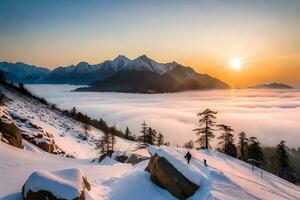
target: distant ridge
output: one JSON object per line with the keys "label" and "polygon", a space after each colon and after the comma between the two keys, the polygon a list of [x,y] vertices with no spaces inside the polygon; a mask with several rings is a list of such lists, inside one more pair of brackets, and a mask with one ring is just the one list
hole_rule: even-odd
{"label": "distant ridge", "polygon": [[286,84],[280,83],[276,83],[277,82],[273,83],[265,84],[261,84],[254,86],[248,88],[257,89],[295,89],[291,86]]}

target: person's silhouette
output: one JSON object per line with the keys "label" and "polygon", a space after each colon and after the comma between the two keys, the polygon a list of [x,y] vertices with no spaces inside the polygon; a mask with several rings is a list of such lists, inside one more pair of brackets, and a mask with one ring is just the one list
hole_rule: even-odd
{"label": "person's silhouette", "polygon": [[186,155],[185,156],[185,160],[186,158],[188,165],[190,161],[192,156],[189,151],[188,151]]}

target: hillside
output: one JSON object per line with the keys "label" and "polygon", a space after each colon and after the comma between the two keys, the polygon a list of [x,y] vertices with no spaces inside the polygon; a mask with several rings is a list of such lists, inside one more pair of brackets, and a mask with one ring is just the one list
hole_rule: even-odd
{"label": "hillside", "polygon": [[[1,85],[0,90],[9,98],[1,108],[1,122],[12,121],[18,125],[24,135],[34,135],[37,130],[52,136],[56,144],[61,149],[75,158],[69,158],[64,155],[56,155],[48,153],[35,145],[23,139],[24,148],[17,148],[0,141],[0,199],[10,200],[15,199],[22,199],[21,192],[23,184],[31,173],[38,170],[45,172],[75,168],[80,169],[86,176],[91,186],[91,190],[85,192],[86,199],[93,200],[109,199],[114,200],[151,199],[175,199],[170,193],[152,182],[149,174],[145,169],[148,164],[149,159],[134,165],[118,162],[112,159],[120,155],[134,153],[141,156],[150,157],[145,149],[135,151],[137,143],[116,137],[116,152],[112,158],[106,158],[99,163],[91,161],[100,156],[95,148],[94,139],[103,135],[103,131],[93,128],[89,129],[89,136],[86,141],[77,136],[83,133],[82,124],[43,104],[34,99],[25,96]],[[280,178],[258,168],[251,170],[251,165],[218,152],[206,150],[189,150],[193,157],[189,166],[184,160],[187,149],[163,146],[159,148],[150,146],[147,150],[152,154],[158,154],[166,159],[181,173],[187,178],[200,186],[196,193],[188,199],[203,199],[207,200],[214,199],[230,200],[253,199],[282,200],[280,199],[298,200],[300,195],[300,188]],[[206,158],[208,167],[202,163]]]}
{"label": "hillside", "polygon": [[[9,199],[21,199],[20,193],[22,185],[31,172],[38,170],[55,170],[73,168],[79,168],[84,172],[92,186],[92,190],[86,193],[86,197],[91,200],[112,199],[116,200],[123,199],[150,199],[175,199],[166,191],[152,183],[149,179],[149,174],[143,170],[147,164],[147,160],[135,166],[110,161],[102,164],[92,163],[88,160],[72,159],[48,154],[44,154],[18,149],[0,142],[0,166],[1,164],[0,173],[1,179],[0,198]],[[160,150],[167,154],[168,158],[171,162],[176,162],[183,172],[191,175],[198,174],[195,178],[199,178],[200,184],[200,188],[190,199],[219,199],[226,200],[255,199],[280,200],[282,199],[297,200],[300,194],[300,188],[275,176],[263,171],[263,180],[260,176],[260,170],[251,171],[250,165],[216,152],[208,151],[192,151],[193,159],[190,165],[187,165],[183,157],[186,151],[185,149],[169,148],[165,147]],[[202,162],[203,158],[207,159],[209,167],[205,167]]]}
{"label": "hillside", "polygon": [[172,92],[176,92],[176,83],[175,79],[170,76],[166,75],[162,75],[148,71],[121,71],[110,77],[104,80],[100,81],[93,82],[90,87],[85,87],[74,90],[78,92],[85,91],[110,92],[145,93],[151,93]]}
{"label": "hillside", "polygon": [[[52,109],[48,106],[44,105],[36,100],[25,96],[10,89],[4,87],[0,85],[0,89],[10,100],[6,102],[2,109],[9,113],[24,135],[34,135],[35,132],[41,132],[33,127],[39,127],[44,132],[50,133],[58,147],[67,153],[77,158],[95,158],[99,155],[95,148],[94,141],[102,136],[103,132],[98,129],[91,127],[88,131],[89,136],[86,141],[80,138],[83,133],[83,124],[68,117],[57,111]],[[117,138],[116,149],[126,150],[134,149],[136,145],[132,142],[121,138]]]}

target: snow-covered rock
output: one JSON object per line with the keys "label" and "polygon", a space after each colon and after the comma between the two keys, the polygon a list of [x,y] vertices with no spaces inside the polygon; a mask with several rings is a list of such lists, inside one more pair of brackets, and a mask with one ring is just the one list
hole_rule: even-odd
{"label": "snow-covered rock", "polygon": [[83,174],[81,170],[75,168],[73,169],[68,169],[57,171],[52,172],[40,171],[33,172],[29,177],[25,183],[22,190],[22,195],[25,200],[38,200],[51,199],[55,200],[62,199],[71,200],[75,199],[80,200],[85,200],[85,195],[84,190],[90,190],[90,185],[86,178]]}
{"label": "snow-covered rock", "polygon": [[166,189],[167,190],[174,196],[179,199],[186,199],[191,196],[198,190],[199,186],[198,184],[193,183],[186,177],[175,168],[166,158],[155,153],[151,158],[148,166],[146,169],[150,174],[150,180],[159,186]]}

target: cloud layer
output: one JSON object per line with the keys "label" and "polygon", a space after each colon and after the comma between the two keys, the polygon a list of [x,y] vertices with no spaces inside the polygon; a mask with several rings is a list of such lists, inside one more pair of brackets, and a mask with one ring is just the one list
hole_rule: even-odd
{"label": "cloud layer", "polygon": [[257,136],[263,145],[275,145],[281,140],[286,140],[288,145],[296,147],[300,146],[300,90],[244,90],[204,91],[188,92],[168,94],[133,94],[111,93],[82,93],[68,92],[76,87],[67,85],[28,85],[27,87],[36,94],[45,98],[63,108],[70,109],[74,106],[83,112],[94,118],[98,119],[101,117],[106,120],[111,124],[116,124],[117,127],[124,129],[128,126],[134,133],[138,134],[140,130],[140,125],[144,119],[150,125],[165,135],[166,139],[170,141],[172,145],[181,144],[191,139],[196,140],[192,130],[197,127],[197,113],[206,108],[210,108],[218,111],[217,118],[217,123],[224,123],[230,125],[234,128],[236,134],[241,131],[245,131],[250,136]]}

